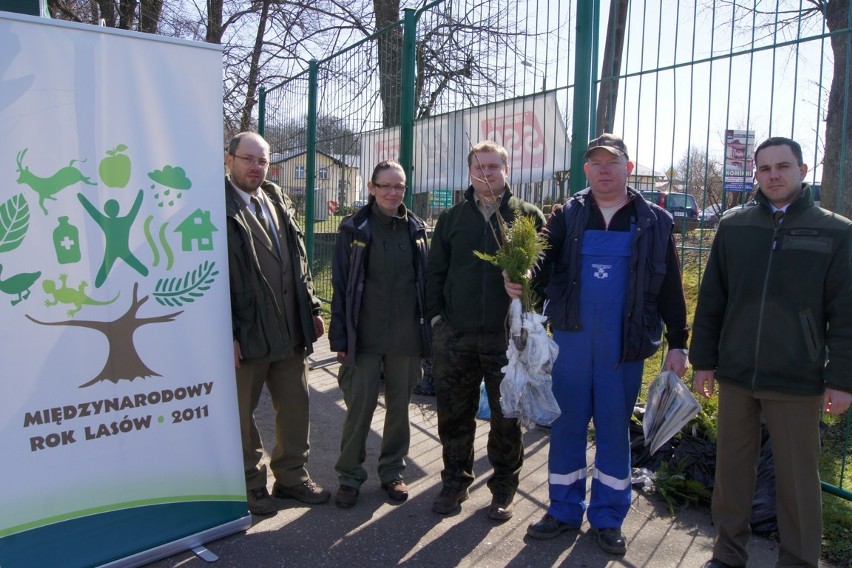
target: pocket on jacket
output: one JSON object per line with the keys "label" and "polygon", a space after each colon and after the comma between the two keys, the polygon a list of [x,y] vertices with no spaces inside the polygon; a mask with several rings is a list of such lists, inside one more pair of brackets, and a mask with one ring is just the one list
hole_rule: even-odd
{"label": "pocket on jacket", "polygon": [[811,362],[817,362],[820,355],[820,341],[817,327],[810,309],[799,311],[799,317],[804,340]]}

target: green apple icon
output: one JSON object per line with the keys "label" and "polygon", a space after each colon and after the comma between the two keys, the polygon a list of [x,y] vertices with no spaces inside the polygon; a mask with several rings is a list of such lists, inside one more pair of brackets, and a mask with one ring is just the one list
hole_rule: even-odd
{"label": "green apple icon", "polygon": [[131,173],[131,162],[128,156],[122,153],[128,149],[125,144],[120,144],[112,150],[106,152],[107,156],[100,161],[99,168],[99,174],[101,179],[106,186],[114,188],[123,188],[128,184]]}

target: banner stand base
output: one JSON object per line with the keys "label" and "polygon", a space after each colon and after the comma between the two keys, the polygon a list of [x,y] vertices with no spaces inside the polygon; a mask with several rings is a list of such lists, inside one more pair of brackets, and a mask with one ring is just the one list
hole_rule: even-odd
{"label": "banner stand base", "polygon": [[218,561],[219,557],[211,551],[203,546],[197,546],[192,548],[192,552],[199,558],[207,562],[208,563],[212,563]]}
{"label": "banner stand base", "polygon": [[[191,549],[201,558],[208,562],[216,561],[218,557],[201,545],[250,528],[252,523],[252,516],[248,514],[241,518],[207,530],[183,538],[155,548],[102,565],[100,568],[132,568],[142,566],[153,562]],[[197,550],[202,550],[206,555],[197,553]]]}

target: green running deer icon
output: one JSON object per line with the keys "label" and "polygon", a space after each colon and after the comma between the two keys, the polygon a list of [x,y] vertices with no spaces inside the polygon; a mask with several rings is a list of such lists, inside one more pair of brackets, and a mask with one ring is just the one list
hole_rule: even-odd
{"label": "green running deer icon", "polygon": [[46,216],[48,212],[44,204],[46,199],[56,200],[55,194],[67,187],[79,182],[89,185],[98,185],[72,165],[79,160],[71,160],[68,166],[62,168],[48,178],[43,178],[31,173],[28,166],[23,166],[22,161],[29,148],[25,148],[17,156],[17,171],[19,175],[17,183],[29,185],[39,196],[39,205]]}

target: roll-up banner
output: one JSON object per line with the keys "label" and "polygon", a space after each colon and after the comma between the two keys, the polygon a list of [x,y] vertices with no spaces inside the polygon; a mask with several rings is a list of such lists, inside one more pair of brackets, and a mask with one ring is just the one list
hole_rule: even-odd
{"label": "roll-up banner", "polygon": [[7,568],[38,566],[136,566],[249,527],[240,445],[232,354],[224,206],[221,51],[220,47],[0,12],[0,451],[0,567]]}

